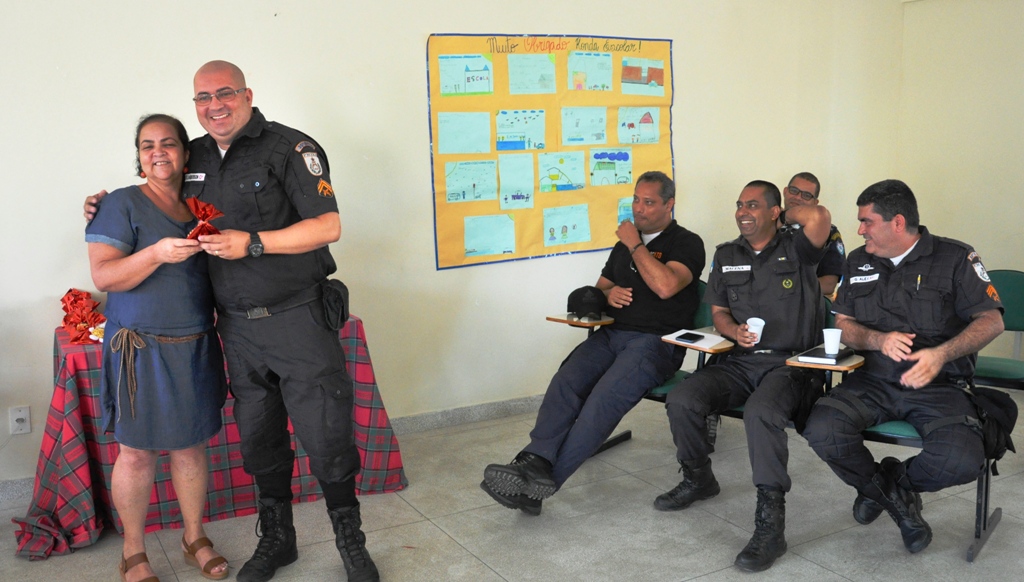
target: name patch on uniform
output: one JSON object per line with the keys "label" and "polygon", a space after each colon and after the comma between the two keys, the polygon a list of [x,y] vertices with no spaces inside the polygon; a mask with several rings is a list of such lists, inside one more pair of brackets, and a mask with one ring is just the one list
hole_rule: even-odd
{"label": "name patch on uniform", "polygon": [[294,148],[296,152],[302,152],[303,149],[309,148],[315,150],[315,146],[312,142],[304,140],[298,143]]}
{"label": "name patch on uniform", "polygon": [[850,284],[865,283],[870,282],[879,279],[880,275],[878,273],[873,275],[863,276],[859,276],[850,278]]}
{"label": "name patch on uniform", "polygon": [[722,266],[722,273],[734,272],[747,271],[751,271],[751,265],[739,265],[735,266]]}
{"label": "name patch on uniform", "polygon": [[201,182],[205,181],[205,173],[189,173],[185,174],[184,181],[187,182],[192,182],[197,181]]}
{"label": "name patch on uniform", "polygon": [[319,161],[317,153],[314,152],[310,153],[304,153],[302,154],[308,170],[314,176],[321,176],[323,172],[322,167]]}
{"label": "name patch on uniform", "polygon": [[328,198],[334,197],[334,192],[332,186],[325,180],[321,179],[318,184],[317,189],[319,195],[323,197]]}

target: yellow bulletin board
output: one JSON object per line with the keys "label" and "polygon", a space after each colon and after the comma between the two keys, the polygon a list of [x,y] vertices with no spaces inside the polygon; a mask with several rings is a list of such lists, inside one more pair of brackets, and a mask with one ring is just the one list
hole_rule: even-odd
{"label": "yellow bulletin board", "polygon": [[427,41],[428,81],[437,269],[611,248],[618,241],[614,233],[620,221],[631,217],[632,186],[643,171],[660,170],[672,177],[671,116],[673,89],[670,40],[579,36],[483,35],[432,34]]}

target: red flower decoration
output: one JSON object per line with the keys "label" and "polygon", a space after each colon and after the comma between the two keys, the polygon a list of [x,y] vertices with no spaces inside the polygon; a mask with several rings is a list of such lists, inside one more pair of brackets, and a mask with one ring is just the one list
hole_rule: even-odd
{"label": "red flower decoration", "polygon": [[91,293],[72,288],[61,298],[62,308],[66,314],[62,322],[62,326],[70,335],[72,344],[84,344],[97,343],[89,338],[91,328],[107,320],[103,315],[94,310],[100,303],[92,299]]}
{"label": "red flower decoration", "polygon": [[199,222],[185,238],[192,239],[198,239],[199,235],[218,234],[221,232],[208,221],[225,215],[209,203],[203,202],[195,198],[187,198],[186,203]]}

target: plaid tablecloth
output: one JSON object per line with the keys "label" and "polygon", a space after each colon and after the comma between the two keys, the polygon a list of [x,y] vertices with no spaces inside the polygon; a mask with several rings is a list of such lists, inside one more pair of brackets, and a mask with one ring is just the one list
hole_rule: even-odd
{"label": "plaid tablecloth", "polygon": [[[17,555],[34,560],[47,558],[51,553],[64,554],[96,542],[104,526],[113,525],[120,534],[124,531],[113,504],[110,490],[111,474],[119,450],[112,434],[102,433],[99,396],[101,345],[72,345],[62,327],[55,331],[54,362],[55,385],[39,456],[32,503],[25,518],[12,521],[21,527],[15,534],[18,544]],[[362,469],[355,482],[359,495],[402,490],[408,483],[403,470],[399,446],[378,391],[361,320],[353,315],[340,332],[349,372],[355,383],[354,421],[355,439],[362,461]],[[207,452],[210,472],[207,512],[203,520],[210,521],[256,513],[257,490],[253,480],[242,468],[238,429],[233,416],[234,399],[229,396],[223,411],[223,429],[209,441]],[[156,478],[146,522],[146,531],[181,527],[179,506],[170,480],[169,457],[164,453],[158,458]],[[297,452],[292,484],[296,503],[318,499],[322,492],[310,472],[307,455],[291,436]]]}

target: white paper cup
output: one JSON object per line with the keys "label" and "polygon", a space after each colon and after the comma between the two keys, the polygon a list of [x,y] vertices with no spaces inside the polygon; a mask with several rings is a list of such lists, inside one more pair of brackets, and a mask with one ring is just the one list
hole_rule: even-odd
{"label": "white paper cup", "polygon": [[760,342],[762,332],[765,325],[765,321],[763,319],[755,317],[751,317],[746,322],[748,326],[748,331],[757,335],[757,339],[752,343],[756,344]]}
{"label": "white paper cup", "polygon": [[839,351],[840,342],[842,330],[835,328],[827,328],[823,330],[824,336],[824,347],[826,354],[837,354]]}

